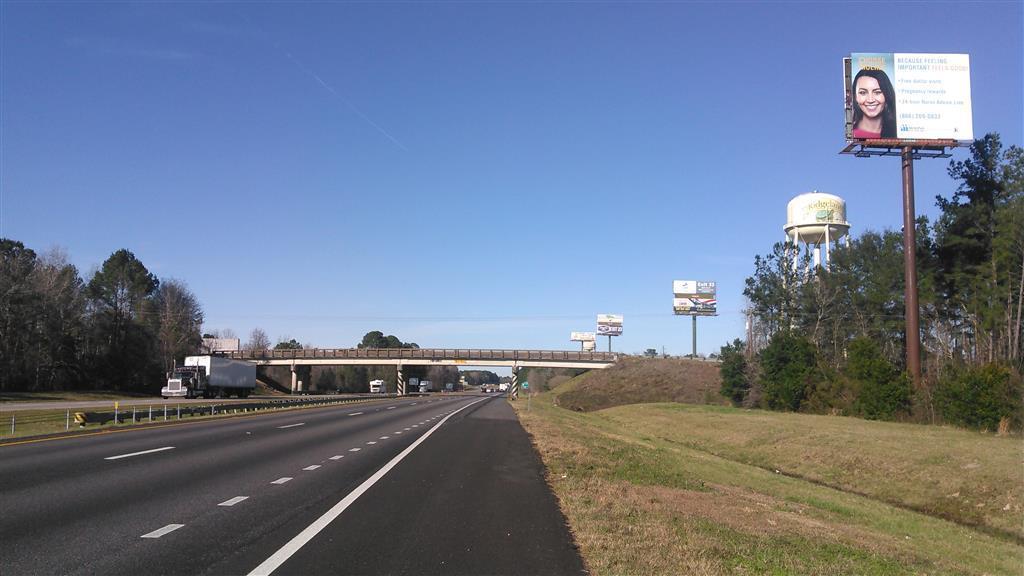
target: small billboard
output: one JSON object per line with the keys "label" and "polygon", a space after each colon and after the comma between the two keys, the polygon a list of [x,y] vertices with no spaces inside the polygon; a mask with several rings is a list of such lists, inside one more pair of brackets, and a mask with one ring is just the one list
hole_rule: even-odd
{"label": "small billboard", "polygon": [[973,141],[973,129],[969,54],[884,53],[852,53],[849,58],[843,58],[845,93],[845,140],[852,142],[877,139]]}
{"label": "small billboard", "polygon": [[586,342],[590,341],[591,342],[595,341],[595,333],[591,332],[571,332],[570,341]]}
{"label": "small billboard", "polygon": [[618,336],[622,334],[623,316],[614,314],[599,314],[597,317],[597,331],[598,335],[607,336]]}
{"label": "small billboard", "polygon": [[591,341],[586,341],[582,342],[582,347],[583,351],[594,351],[596,348],[596,344],[594,340],[589,340]]}

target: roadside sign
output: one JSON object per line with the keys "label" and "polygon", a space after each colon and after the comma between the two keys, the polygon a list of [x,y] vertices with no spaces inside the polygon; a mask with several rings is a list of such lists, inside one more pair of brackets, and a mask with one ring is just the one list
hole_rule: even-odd
{"label": "roadside sign", "polygon": [[521,388],[525,389],[529,389],[529,385],[528,381],[524,381],[521,386]]}

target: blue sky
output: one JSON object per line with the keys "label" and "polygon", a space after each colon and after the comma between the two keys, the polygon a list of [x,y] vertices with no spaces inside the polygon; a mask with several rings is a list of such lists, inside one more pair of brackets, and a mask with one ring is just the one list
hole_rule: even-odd
{"label": "blue sky", "polygon": [[[229,328],[245,340],[253,327],[320,347],[348,347],[374,328],[426,347],[576,349],[569,331],[593,331],[597,313],[624,314],[624,333],[612,343],[616,351],[691,351],[690,319],[670,313],[673,279],[717,280],[720,317],[699,319],[698,351],[707,354],[744,332],[742,281],[753,272],[753,259],[782,239],[788,200],[815,189],[845,197],[853,234],[901,226],[900,166],[897,158],[860,159],[844,155],[841,58],[852,52],[969,53],[975,136],[997,130],[1006,145],[1022,143],[1022,2],[1008,2],[540,2],[244,3],[3,2],[0,6],[0,234],[40,251],[61,246],[86,279],[114,250],[129,248],[157,277],[184,280],[203,304],[208,330]],[[934,196],[952,194],[946,159],[915,163],[918,213],[935,217]]]}

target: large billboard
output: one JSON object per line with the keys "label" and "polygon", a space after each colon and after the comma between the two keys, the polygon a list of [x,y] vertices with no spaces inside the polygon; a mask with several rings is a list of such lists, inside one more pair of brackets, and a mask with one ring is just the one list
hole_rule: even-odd
{"label": "large billboard", "polygon": [[717,314],[716,282],[710,281],[674,280],[673,285],[673,310],[676,315],[698,315],[711,316]]}
{"label": "large billboard", "polygon": [[599,314],[597,317],[597,331],[598,335],[607,336],[618,336],[622,334],[623,328],[623,316],[612,314]]}
{"label": "large billboard", "polygon": [[973,141],[969,54],[852,53],[849,58],[844,58],[846,140],[851,142],[880,139]]}
{"label": "large billboard", "polygon": [[570,341],[588,342],[588,341],[592,342],[595,341],[595,333],[591,332],[571,332]]}

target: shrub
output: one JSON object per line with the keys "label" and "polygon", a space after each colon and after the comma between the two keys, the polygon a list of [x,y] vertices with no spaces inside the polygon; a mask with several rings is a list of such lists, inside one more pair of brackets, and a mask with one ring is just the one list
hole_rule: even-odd
{"label": "shrub", "polygon": [[909,379],[898,371],[884,356],[876,341],[868,338],[859,338],[852,341],[849,347],[846,374],[854,383],[857,389],[854,407],[858,414],[867,419],[893,419],[899,414],[906,413],[910,407],[911,389]]}
{"label": "shrub", "polygon": [[1021,427],[1022,395],[1024,391],[1021,376],[1008,367],[997,363],[975,367],[958,366],[949,371],[945,377],[939,379],[934,395],[936,408],[946,422],[972,428],[994,430],[1000,427],[1000,419],[1007,419],[1016,429]]}
{"label": "shrub", "polygon": [[747,374],[747,365],[744,353],[744,343],[737,338],[733,343],[722,346],[720,354],[721,363],[719,367],[721,381],[720,394],[731,401],[734,406],[740,406],[746,398],[750,388],[750,384]]}
{"label": "shrub", "polygon": [[768,408],[776,410],[785,410],[798,411],[814,384],[814,372],[817,362],[816,350],[811,342],[788,331],[775,334],[771,341],[759,355],[762,373],[761,380],[764,401]]}

